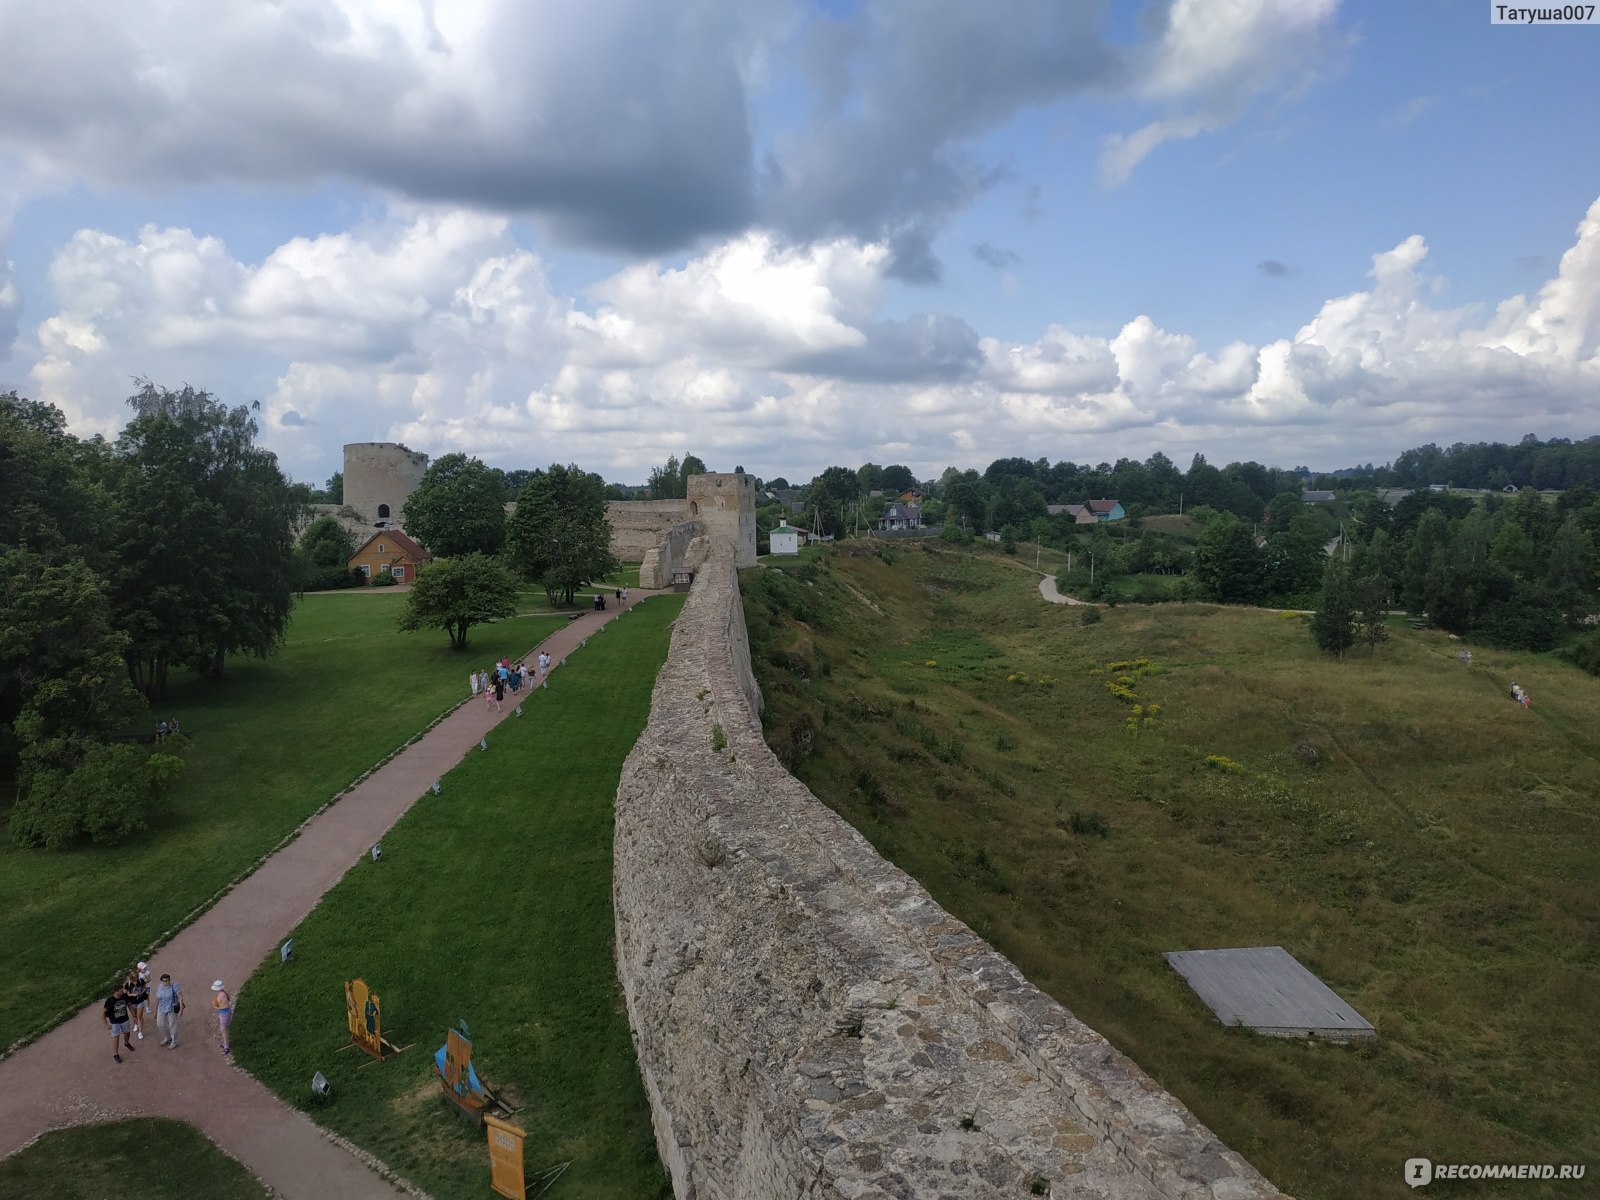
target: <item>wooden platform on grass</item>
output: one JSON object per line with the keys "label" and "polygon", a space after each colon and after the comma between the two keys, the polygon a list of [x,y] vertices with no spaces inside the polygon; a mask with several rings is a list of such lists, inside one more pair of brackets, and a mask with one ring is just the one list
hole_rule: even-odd
{"label": "wooden platform on grass", "polygon": [[1164,957],[1184,978],[1224,1025],[1243,1025],[1261,1034],[1283,1037],[1315,1037],[1339,1041],[1376,1039],[1376,1029],[1281,946],[1167,952]]}

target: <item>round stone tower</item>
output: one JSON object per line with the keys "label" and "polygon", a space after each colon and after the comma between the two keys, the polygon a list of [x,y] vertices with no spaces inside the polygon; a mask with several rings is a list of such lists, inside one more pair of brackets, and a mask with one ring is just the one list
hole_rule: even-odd
{"label": "round stone tower", "polygon": [[362,524],[373,527],[399,528],[403,525],[405,501],[419,484],[428,466],[429,457],[397,443],[350,443],[344,446],[343,503],[357,513]]}

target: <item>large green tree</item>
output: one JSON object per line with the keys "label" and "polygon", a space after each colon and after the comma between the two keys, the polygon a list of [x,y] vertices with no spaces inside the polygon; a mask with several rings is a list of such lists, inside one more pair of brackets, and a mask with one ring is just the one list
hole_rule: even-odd
{"label": "large green tree", "polygon": [[841,466],[831,466],[814,478],[809,486],[804,520],[815,526],[814,532],[837,535],[845,532],[848,513],[861,495],[859,481],[856,472]]}
{"label": "large green tree", "polygon": [[120,464],[101,440],[82,443],[68,434],[60,411],[10,394],[0,395],[0,776],[16,778],[16,803],[7,822],[13,839],[24,845],[64,846],[84,836],[113,842],[142,826],[147,810],[180,764],[170,753],[158,764],[145,746],[108,744],[107,738],[149,727],[146,705],[132,686],[124,659],[130,638],[115,627],[107,577],[121,548],[106,485],[120,475]]}
{"label": "large green tree", "polygon": [[1377,646],[1388,640],[1387,614],[1389,599],[1389,584],[1380,574],[1359,574],[1351,570],[1351,593],[1355,611],[1355,626],[1358,639],[1366,643],[1374,654]]}
{"label": "large green tree", "polygon": [[1551,538],[1545,582],[1555,603],[1561,607],[1569,623],[1576,625],[1584,624],[1600,606],[1595,585],[1595,548],[1593,540],[1577,516],[1569,516],[1557,529]]}
{"label": "large green tree", "polygon": [[1449,518],[1437,508],[1425,509],[1410,533],[1410,541],[1404,557],[1400,582],[1400,598],[1405,608],[1413,614],[1427,611],[1428,580],[1430,571],[1434,569],[1435,559],[1448,545],[1451,539]]}
{"label": "large green tree", "polygon": [[704,461],[694,454],[689,454],[684,457],[680,469],[681,476],[683,483],[683,495],[687,496],[687,482],[690,477],[708,473],[708,469]]}
{"label": "large green tree", "polygon": [[335,589],[351,586],[354,581],[353,574],[347,566],[348,560],[355,550],[355,537],[333,517],[323,516],[311,523],[301,535],[296,550],[300,565],[302,587],[319,590]]}
{"label": "large green tree", "polygon": [[514,570],[544,587],[552,600],[571,605],[577,588],[614,570],[617,563],[610,550],[611,528],[606,516],[606,486],[599,475],[583,471],[575,465],[553,464],[548,470],[535,472],[523,488],[508,527],[507,558]]}
{"label": "large green tree", "polygon": [[102,441],[81,442],[67,433],[65,417],[58,408],[7,393],[0,393],[0,546],[25,546],[42,554],[83,557],[102,572],[115,541],[110,519],[110,503],[104,488],[108,450]]}
{"label": "large green tree", "polygon": [[1195,549],[1193,573],[1197,583],[1209,598],[1228,603],[1253,604],[1262,595],[1266,562],[1256,546],[1250,527],[1229,512],[1213,517],[1201,534]]}
{"label": "large green tree", "polygon": [[7,748],[20,753],[25,767],[49,765],[69,768],[82,757],[87,743],[142,721],[145,707],[131,685],[123,659],[128,637],[113,628],[105,581],[78,558],[54,563],[30,550],[19,548],[0,551],[0,703],[7,721],[3,737],[17,739]]}
{"label": "large green tree", "polygon": [[679,460],[674,455],[669,457],[664,465],[651,469],[648,482],[651,500],[659,500],[684,498],[686,494],[686,483]]}
{"label": "large green tree", "polygon": [[472,626],[515,615],[518,590],[517,581],[501,560],[476,552],[456,558],[437,558],[421,567],[409,592],[397,626],[403,631],[442,628],[448,633],[453,650],[465,650],[469,632]]}
{"label": "large green tree", "polygon": [[1295,507],[1287,518],[1279,518],[1274,521],[1265,551],[1268,591],[1278,596],[1291,598],[1318,588],[1328,558],[1324,547],[1329,539],[1323,522],[1316,514],[1305,511],[1305,506],[1295,497]]}
{"label": "large green tree", "polygon": [[901,464],[891,464],[882,468],[877,486],[889,492],[902,493],[916,486],[916,478],[910,468]]}
{"label": "large green tree", "polygon": [[1320,649],[1336,657],[1341,656],[1354,645],[1357,637],[1355,604],[1348,572],[1344,564],[1337,559],[1329,560],[1324,571],[1319,602],[1311,623],[1311,632],[1314,640]]}
{"label": "large green tree", "polygon": [[431,464],[415,490],[405,501],[404,531],[438,557],[458,557],[473,553],[498,554],[505,539],[505,490],[501,472],[459,452],[444,456]]}
{"label": "large green tree", "polygon": [[114,480],[119,516],[119,563],[113,590],[119,626],[129,634],[128,667],[136,685],[153,699],[162,696],[170,666],[184,663],[220,676],[228,653],[269,654],[282,640],[298,575],[292,530],[304,510],[307,491],[288,482],[273,454],[255,445],[257,405],[228,407],[208,393],[187,386],[174,392],[142,380],[140,389],[128,402],[136,414],[116,443],[120,467]]}

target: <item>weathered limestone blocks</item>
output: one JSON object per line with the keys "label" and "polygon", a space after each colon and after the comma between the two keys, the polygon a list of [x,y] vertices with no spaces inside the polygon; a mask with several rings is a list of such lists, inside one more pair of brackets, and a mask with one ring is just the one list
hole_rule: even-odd
{"label": "weathered limestone blocks", "polygon": [[606,517],[612,529],[611,547],[613,554],[623,561],[641,561],[646,552],[659,546],[671,528],[687,520],[687,502],[683,500],[657,501],[612,501],[607,504]]}
{"label": "weathered limestone blocks", "polygon": [[650,721],[624,768],[618,794],[614,878],[618,967],[660,1148],[682,1200],[762,1200],[772,1198],[1066,1197],[1264,1200],[1280,1193],[1108,1043],[1024,980],[1011,964],[937,904],[784,770],[763,742],[731,545],[712,537],[655,689]]}
{"label": "weathered limestone blocks", "polygon": [[397,529],[403,526],[405,501],[420,483],[429,463],[428,456],[397,443],[353,443],[344,445],[343,484],[343,505],[352,510],[360,524],[369,527],[380,520]]}
{"label": "weathered limestone blocks", "polygon": [[611,551],[622,561],[644,561],[650,550],[658,550],[660,584],[641,583],[642,587],[663,586],[678,567],[688,539],[678,542],[671,540],[680,526],[693,526],[693,533],[704,533],[733,545],[736,566],[751,566],[756,562],[755,495],[753,478],[739,473],[708,473],[688,477],[686,498],[654,501],[612,501],[607,504],[606,517],[612,528]]}

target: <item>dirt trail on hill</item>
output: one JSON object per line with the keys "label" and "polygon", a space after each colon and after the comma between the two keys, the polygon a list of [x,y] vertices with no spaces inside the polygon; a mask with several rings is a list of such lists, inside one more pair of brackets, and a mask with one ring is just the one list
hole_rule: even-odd
{"label": "dirt trail on hill", "polygon": [[1038,585],[1041,596],[1050,603],[1061,604],[1090,606],[1091,602],[1086,601],[1065,595],[1058,590],[1055,575],[1043,574]]}
{"label": "dirt trail on hill", "polygon": [[[53,1129],[137,1116],[163,1116],[189,1121],[281,1197],[353,1200],[420,1192],[364,1153],[324,1131],[222,1055],[214,1022],[209,1024],[212,980],[224,980],[238,1004],[245,979],[416,800],[516,709],[511,702],[498,714],[480,698],[466,700],[432,730],[302,827],[297,836],[149,958],[153,979],[168,972],[183,989],[188,1010],[181,1019],[180,1046],[163,1049],[152,1021],[120,1066],[113,1062],[99,1001],[0,1063],[0,1159],[16,1152]],[[523,661],[547,651],[558,665],[591,633],[653,593],[634,588],[627,602],[613,601],[604,613],[587,611],[551,632]],[[106,920],[115,920],[115,901],[106,897]]]}

